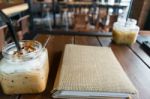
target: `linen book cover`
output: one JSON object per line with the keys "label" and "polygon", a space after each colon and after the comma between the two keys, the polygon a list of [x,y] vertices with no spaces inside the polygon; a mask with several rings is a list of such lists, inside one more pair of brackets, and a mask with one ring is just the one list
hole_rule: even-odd
{"label": "linen book cover", "polygon": [[67,44],[64,51],[63,56],[60,63],[55,81],[54,87],[52,92],[53,94],[53,98],[91,98],[118,99],[122,98],[126,99],[126,98],[130,97],[130,95],[138,93],[137,92],[137,91],[127,76],[122,67],[113,53],[110,47],[101,47],[87,46],[77,45]]}

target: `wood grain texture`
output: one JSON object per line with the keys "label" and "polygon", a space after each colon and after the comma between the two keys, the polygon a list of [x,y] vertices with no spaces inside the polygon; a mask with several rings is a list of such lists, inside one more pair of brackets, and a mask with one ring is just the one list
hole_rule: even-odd
{"label": "wood grain texture", "polygon": [[131,50],[143,61],[150,69],[150,55],[149,57],[147,53],[143,51],[143,48],[142,50],[140,44],[136,43],[134,44],[131,46],[130,45]]}
{"label": "wood grain texture", "polygon": [[99,46],[100,44],[97,38],[98,37],[94,37],[84,36],[75,36],[75,44],[86,45],[90,45],[97,46],[95,45]]}
{"label": "wood grain texture", "polygon": [[[111,47],[113,51],[123,68],[127,74],[128,76],[136,87],[139,92],[139,95],[140,99],[149,99],[150,95],[149,92],[150,94],[150,88],[149,90],[150,84],[150,77],[149,79],[150,72],[149,68],[143,63],[140,58],[136,56],[128,46],[122,45],[118,45],[111,43],[111,38],[108,38],[104,41],[103,39],[102,41],[100,36],[99,38],[100,43],[101,41],[102,46],[109,46]],[[137,99],[136,95],[134,99]],[[104,39],[104,38],[105,37],[101,38]]]}
{"label": "wood grain texture", "polygon": [[[150,68],[150,56],[147,55],[149,54],[146,54],[145,50],[144,52],[139,43],[136,43],[134,44],[130,47],[137,56]],[[150,31],[140,31],[139,33],[143,38],[144,41],[149,39],[150,37]]]}

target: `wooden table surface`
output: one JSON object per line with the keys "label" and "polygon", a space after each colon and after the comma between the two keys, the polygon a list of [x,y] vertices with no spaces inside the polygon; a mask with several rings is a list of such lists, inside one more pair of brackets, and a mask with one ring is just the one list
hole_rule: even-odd
{"label": "wooden table surface", "polygon": [[[131,46],[121,45],[117,45],[112,43],[111,41],[111,37],[107,37],[91,36],[78,36],[56,35],[48,35],[40,34],[34,39],[40,41],[43,45],[47,40],[49,36],[50,36],[50,39],[49,39],[47,44],[46,47],[48,50],[50,67],[51,67],[48,81],[46,90],[42,93],[38,94],[34,94],[16,95],[4,95],[0,89],[0,99],[51,99],[51,96],[50,91],[52,90],[56,74],[57,70],[60,60],[61,56],[65,46],[65,44],[79,44],[83,45],[100,46],[107,46],[111,47],[115,55],[119,61],[125,71],[139,92],[139,99],[146,99],[150,99],[150,69],[147,67],[150,66],[150,57],[141,49],[139,44],[137,43]],[[138,99],[137,97],[132,98],[134,99]]]}

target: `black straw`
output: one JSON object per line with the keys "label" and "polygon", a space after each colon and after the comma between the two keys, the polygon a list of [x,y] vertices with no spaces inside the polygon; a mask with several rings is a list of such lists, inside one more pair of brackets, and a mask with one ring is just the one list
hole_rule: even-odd
{"label": "black straw", "polygon": [[0,10],[0,16],[2,19],[7,25],[10,32],[11,36],[14,41],[18,51],[22,50],[21,49],[18,38],[17,38],[15,29],[14,28],[12,24],[12,20],[11,22],[10,18],[9,18],[3,13],[4,12]]}

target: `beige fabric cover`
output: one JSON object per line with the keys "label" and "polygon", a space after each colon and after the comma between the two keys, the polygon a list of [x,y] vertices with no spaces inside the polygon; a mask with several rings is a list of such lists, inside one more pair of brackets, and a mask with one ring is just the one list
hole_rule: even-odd
{"label": "beige fabric cover", "polygon": [[127,76],[116,58],[113,53],[111,49],[112,48],[105,47],[101,47],[74,45],[69,44],[67,45],[66,45],[62,61],[58,70],[58,71],[54,87],[54,90],[62,90],[81,91],[100,92],[111,92],[128,93],[133,94],[137,92],[135,88]]}

